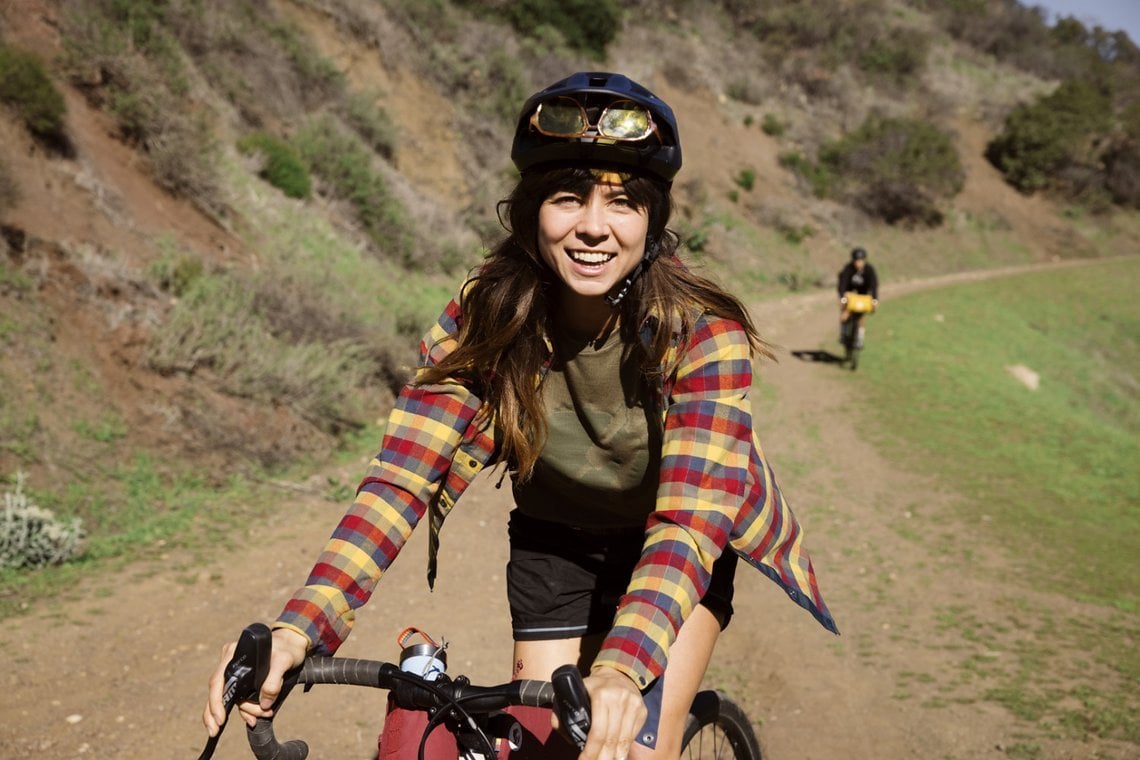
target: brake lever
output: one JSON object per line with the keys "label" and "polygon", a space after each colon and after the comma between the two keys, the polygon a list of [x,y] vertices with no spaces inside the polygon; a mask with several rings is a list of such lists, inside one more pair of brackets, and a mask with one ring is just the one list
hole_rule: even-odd
{"label": "brake lever", "polygon": [[580,751],[584,748],[591,724],[591,705],[589,696],[578,668],[571,663],[557,668],[552,675],[551,680],[555,695],[554,708],[559,724],[559,729]]}
{"label": "brake lever", "polygon": [[223,691],[223,702],[227,715],[234,704],[257,699],[269,669],[272,640],[270,628],[261,623],[254,623],[244,629],[225,672],[226,682]]}
{"label": "brake lever", "polygon": [[228,716],[233,706],[238,703],[257,699],[269,669],[272,640],[271,630],[263,623],[253,623],[245,628],[240,636],[232,657],[225,669],[225,684],[223,688],[223,701],[224,713],[227,719],[221,725],[217,734],[209,738],[198,760],[209,760],[212,756],[223,730],[228,723]]}

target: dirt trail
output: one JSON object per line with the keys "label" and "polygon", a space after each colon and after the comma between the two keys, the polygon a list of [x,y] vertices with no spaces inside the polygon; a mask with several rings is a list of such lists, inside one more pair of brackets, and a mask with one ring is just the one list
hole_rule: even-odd
{"label": "dirt trail", "polygon": [[[754,405],[757,428],[787,496],[805,525],[822,587],[844,635],[833,638],[757,573],[743,573],[738,583],[737,616],[717,651],[708,682],[735,695],[758,722],[761,740],[769,760],[841,758],[992,758],[1031,729],[992,703],[946,701],[937,708],[923,706],[963,656],[947,647],[934,623],[941,604],[968,604],[979,619],[1003,619],[1003,561],[975,546],[969,569],[951,555],[932,555],[927,545],[905,538],[899,525],[948,527],[937,511],[955,498],[931,481],[897,470],[862,439],[844,411],[852,401],[850,376],[831,364],[796,360],[791,351],[832,349],[835,315],[830,293],[818,293],[761,305],[754,310],[764,333],[780,350],[780,362],[761,365]],[[6,621],[1,638],[5,662],[0,708],[0,758],[196,758],[204,739],[199,717],[205,682],[221,644],[250,621],[270,619],[304,576],[344,506],[316,496],[328,472],[313,477],[311,490],[282,489],[279,516],[263,538],[241,537],[244,548],[203,558],[151,547],[139,561],[79,585],[80,603],[36,599],[28,615]],[[446,550],[435,594],[424,594],[425,532],[420,530],[360,617],[356,632],[342,655],[394,658],[396,633],[415,624],[451,641],[451,672],[497,682],[508,673],[509,637],[502,574],[509,493],[479,481],[443,531]],[[383,702],[381,694],[324,687],[294,698],[281,715],[280,730],[308,738],[316,757],[371,758]],[[1106,757],[1096,747],[1052,743],[1045,757]],[[231,728],[216,758],[248,758],[243,736]],[[904,284],[883,294],[997,274],[992,272]],[[900,694],[899,677],[904,672],[928,675],[934,683],[918,680]],[[873,329],[884,329],[890,310],[884,310],[871,332],[867,361],[873,361]],[[365,464],[361,462],[335,475],[353,483]],[[1068,608],[1073,603],[1050,598],[1042,603]]]}

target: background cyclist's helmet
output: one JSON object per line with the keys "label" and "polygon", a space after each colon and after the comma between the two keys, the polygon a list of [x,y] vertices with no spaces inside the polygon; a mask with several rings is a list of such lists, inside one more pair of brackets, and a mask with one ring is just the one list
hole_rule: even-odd
{"label": "background cyclist's helmet", "polygon": [[851,261],[859,260],[867,258],[867,253],[864,248],[859,247],[855,247],[851,252]]}
{"label": "background cyclist's helmet", "polygon": [[648,89],[622,75],[602,72],[578,72],[532,95],[526,102],[519,117],[510,156],[521,173],[541,164],[571,161],[588,161],[637,167],[669,183],[681,167],[681,150],[676,122],[671,108]]}

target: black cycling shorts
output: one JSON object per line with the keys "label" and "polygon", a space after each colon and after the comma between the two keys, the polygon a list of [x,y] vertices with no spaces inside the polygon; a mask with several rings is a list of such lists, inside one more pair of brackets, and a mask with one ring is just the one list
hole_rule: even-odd
{"label": "black cycling shorts", "polygon": [[[511,513],[509,522],[510,558],[507,568],[507,586],[514,640],[525,641],[575,638],[609,631],[620,599],[626,590],[644,544],[645,534],[641,527],[593,531],[534,518],[523,514],[516,509]],[[737,555],[727,548],[714,563],[710,587],[700,603],[715,615],[724,630],[733,615],[732,603]]]}

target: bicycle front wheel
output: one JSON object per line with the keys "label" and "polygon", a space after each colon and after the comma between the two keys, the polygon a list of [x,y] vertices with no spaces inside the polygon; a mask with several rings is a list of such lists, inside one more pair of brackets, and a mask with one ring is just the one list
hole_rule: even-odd
{"label": "bicycle front wheel", "polygon": [[684,734],[681,757],[687,760],[761,760],[760,746],[751,724],[743,709],[720,691],[702,691],[697,694],[688,716]]}
{"label": "bicycle front wheel", "polygon": [[853,371],[858,367],[859,355],[861,348],[858,341],[858,327],[857,320],[852,317],[842,324],[842,341],[845,351],[843,362],[848,365],[849,369]]}

